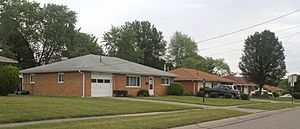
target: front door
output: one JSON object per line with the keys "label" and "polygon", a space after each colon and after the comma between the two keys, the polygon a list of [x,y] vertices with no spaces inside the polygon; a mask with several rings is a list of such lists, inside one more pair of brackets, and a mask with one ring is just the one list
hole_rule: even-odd
{"label": "front door", "polygon": [[148,85],[149,89],[149,95],[152,96],[154,95],[154,77],[149,77],[149,87]]}

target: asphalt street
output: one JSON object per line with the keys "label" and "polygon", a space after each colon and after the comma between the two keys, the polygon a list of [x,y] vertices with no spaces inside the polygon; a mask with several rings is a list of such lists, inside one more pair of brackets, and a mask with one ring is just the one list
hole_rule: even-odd
{"label": "asphalt street", "polygon": [[300,129],[300,110],[298,107],[297,109],[284,112],[280,112],[266,117],[255,119],[253,120],[236,123],[230,125],[226,125],[221,127],[217,127],[213,129]]}

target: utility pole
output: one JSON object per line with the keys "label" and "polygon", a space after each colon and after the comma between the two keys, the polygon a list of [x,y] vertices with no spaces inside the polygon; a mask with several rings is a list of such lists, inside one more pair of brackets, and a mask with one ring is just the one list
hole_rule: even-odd
{"label": "utility pole", "polygon": [[205,91],[206,80],[204,78],[203,80],[203,90],[204,94],[203,99],[203,103],[205,103],[206,92]]}

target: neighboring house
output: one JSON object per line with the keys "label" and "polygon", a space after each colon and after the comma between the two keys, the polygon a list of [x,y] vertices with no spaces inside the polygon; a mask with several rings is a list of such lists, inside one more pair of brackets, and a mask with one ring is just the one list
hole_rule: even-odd
{"label": "neighboring house", "polygon": [[224,76],[226,77],[222,77],[226,79],[232,80],[234,85],[237,86],[238,90],[242,91],[240,92],[245,94],[249,94],[253,91],[258,89],[258,86],[252,82],[250,81],[245,80],[243,77],[228,76]]}
{"label": "neighboring house", "polygon": [[271,93],[276,92],[281,93],[285,91],[287,91],[283,89],[275,86],[268,85],[264,85],[263,88],[263,90],[265,90],[269,92],[273,92]]}
{"label": "neighboring house", "polygon": [[0,56],[0,66],[1,66],[9,64],[15,64],[19,62],[17,61],[12,59],[2,56]]}
{"label": "neighboring house", "polygon": [[176,69],[168,71],[170,73],[176,74],[177,76],[174,80],[174,81],[182,83],[184,88],[185,93],[191,93],[196,94],[200,89],[204,87],[204,83],[205,85],[205,87],[211,88],[216,85],[221,84],[232,84],[233,82],[233,81],[208,73],[198,70],[186,68],[179,68],[177,69]]}
{"label": "neighboring house", "polygon": [[101,56],[89,54],[84,56],[77,57],[54,63],[27,69],[20,71],[24,78],[23,85],[24,90],[28,90],[31,94],[36,95],[63,96],[90,96],[94,97],[103,96],[113,96],[113,90],[127,90],[129,94],[135,96],[140,89],[144,89],[149,91],[150,95],[158,96],[161,95],[165,95],[167,87],[173,80],[176,75],[153,68],[132,62],[114,57]]}

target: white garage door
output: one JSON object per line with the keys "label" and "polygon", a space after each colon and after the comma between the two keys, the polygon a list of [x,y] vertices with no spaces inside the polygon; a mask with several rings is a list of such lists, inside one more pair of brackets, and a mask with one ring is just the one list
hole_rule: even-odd
{"label": "white garage door", "polygon": [[92,71],[91,79],[92,77],[91,82],[91,96],[94,97],[113,96],[112,95],[112,74],[105,73],[93,72]]}

